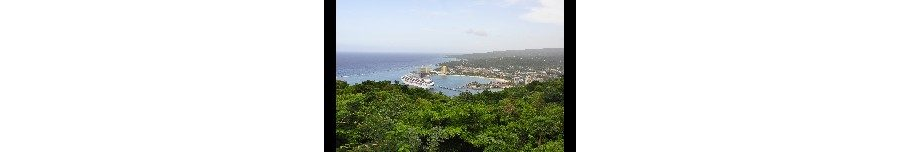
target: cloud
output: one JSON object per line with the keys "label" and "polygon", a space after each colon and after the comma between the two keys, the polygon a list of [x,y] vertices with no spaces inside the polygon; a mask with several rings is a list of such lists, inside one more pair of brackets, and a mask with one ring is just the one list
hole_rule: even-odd
{"label": "cloud", "polygon": [[564,25],[564,4],[563,0],[539,0],[540,6],[533,8],[531,8],[529,12],[521,16],[522,19],[533,22],[542,23],[547,23],[559,25]]}
{"label": "cloud", "polygon": [[483,31],[485,30],[475,29],[468,29],[466,32],[465,30],[466,34],[471,34],[473,35],[485,37],[488,36],[487,32]]}

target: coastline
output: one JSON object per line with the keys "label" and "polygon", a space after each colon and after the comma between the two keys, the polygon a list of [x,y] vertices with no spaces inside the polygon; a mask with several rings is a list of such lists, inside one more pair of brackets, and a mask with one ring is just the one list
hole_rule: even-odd
{"label": "coastline", "polygon": [[480,76],[464,75],[446,75],[449,76],[457,76],[470,77],[474,77],[479,78],[488,79],[501,82],[505,83],[510,81],[504,79],[498,78],[493,78]]}

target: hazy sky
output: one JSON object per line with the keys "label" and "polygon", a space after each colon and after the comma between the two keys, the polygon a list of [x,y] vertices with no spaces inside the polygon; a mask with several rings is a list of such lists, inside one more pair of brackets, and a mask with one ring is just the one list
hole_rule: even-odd
{"label": "hazy sky", "polygon": [[562,48],[564,35],[563,22],[563,0],[337,0],[336,32],[337,51],[358,52],[430,52],[453,53],[542,48]]}

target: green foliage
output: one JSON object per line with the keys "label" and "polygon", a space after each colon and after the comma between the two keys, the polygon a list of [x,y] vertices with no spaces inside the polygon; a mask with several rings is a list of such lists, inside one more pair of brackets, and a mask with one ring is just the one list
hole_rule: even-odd
{"label": "green foliage", "polygon": [[350,85],[342,81],[336,81],[337,96],[336,107],[336,141],[338,145],[337,151],[563,151],[564,121],[563,77],[542,82],[535,82],[523,86],[508,88],[498,92],[485,91],[477,94],[463,93],[455,97],[450,97],[423,89],[408,87],[387,81],[378,82],[366,81],[359,84]]}

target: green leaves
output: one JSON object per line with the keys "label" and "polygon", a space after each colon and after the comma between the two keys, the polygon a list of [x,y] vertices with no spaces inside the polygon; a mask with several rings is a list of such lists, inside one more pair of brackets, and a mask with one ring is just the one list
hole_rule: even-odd
{"label": "green leaves", "polygon": [[510,88],[497,92],[486,91],[476,94],[464,93],[455,97],[450,97],[419,88],[411,88],[386,81],[377,82],[369,81],[353,85],[349,85],[341,81],[336,81],[337,95],[336,107],[337,141],[339,145],[338,151],[562,151],[564,147],[562,139],[564,130],[564,106],[562,100],[562,78]]}
{"label": "green leaves", "polygon": [[532,151],[541,152],[560,152],[564,151],[564,143],[562,139],[558,140],[555,140],[539,146]]}

